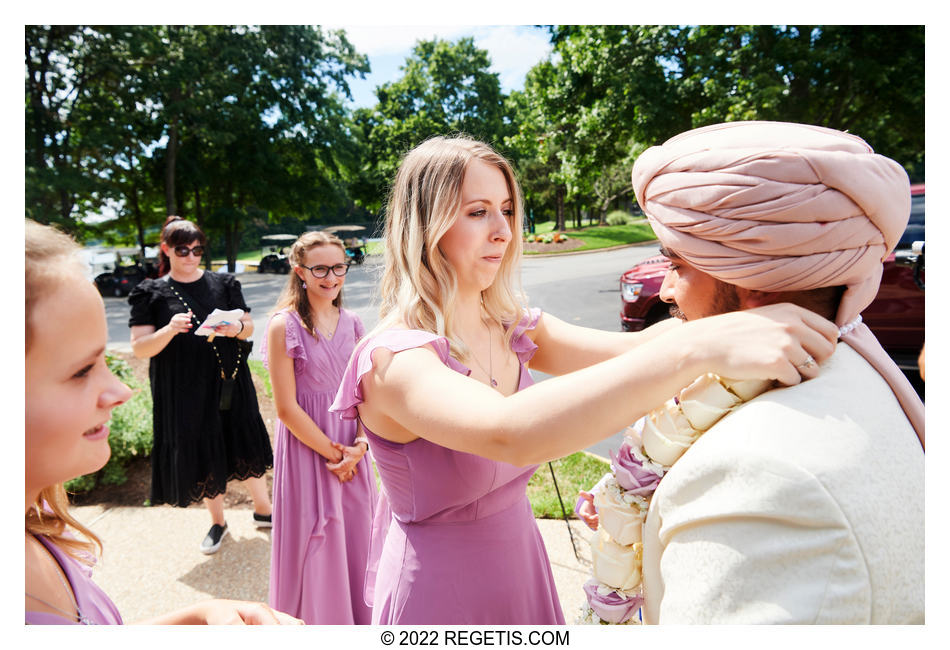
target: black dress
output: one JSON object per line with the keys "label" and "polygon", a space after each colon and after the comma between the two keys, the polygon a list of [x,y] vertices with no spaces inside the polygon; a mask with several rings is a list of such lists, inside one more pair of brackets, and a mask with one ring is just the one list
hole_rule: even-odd
{"label": "black dress", "polygon": [[[187,312],[182,300],[190,306],[197,320],[190,332],[176,334],[163,350],[151,358],[149,372],[153,404],[153,433],[151,503],[166,503],[183,507],[203,498],[212,498],[225,492],[228,480],[262,476],[274,463],[269,437],[261,416],[245,353],[240,353],[238,339],[218,335],[210,344],[206,337],[191,334],[214,308],[248,310],[238,281],[233,275],[205,272],[196,282],[180,283],[166,277],[142,281],[127,297],[131,307],[130,326],[151,325],[158,329],[166,325],[175,314]],[[229,410],[221,410],[221,365],[226,376],[230,377],[239,362]],[[220,365],[214,347],[221,359]]]}

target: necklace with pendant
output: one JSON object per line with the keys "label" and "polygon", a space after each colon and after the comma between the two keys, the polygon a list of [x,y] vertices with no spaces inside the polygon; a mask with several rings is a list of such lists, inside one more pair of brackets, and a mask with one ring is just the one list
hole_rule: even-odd
{"label": "necklace with pendant", "polygon": [[[331,330],[325,329],[321,324],[319,318],[315,314],[314,321],[314,327],[328,340],[332,339],[335,333],[335,328]],[[339,322],[339,318],[337,322]]]}
{"label": "necklace with pendant", "polygon": [[486,328],[489,334],[489,367],[487,371],[484,366],[475,355],[473,349],[470,354],[471,358],[477,363],[481,370],[489,376],[490,385],[494,388],[498,387],[498,383],[494,377],[493,373],[492,350],[491,329],[488,323],[485,321]]}

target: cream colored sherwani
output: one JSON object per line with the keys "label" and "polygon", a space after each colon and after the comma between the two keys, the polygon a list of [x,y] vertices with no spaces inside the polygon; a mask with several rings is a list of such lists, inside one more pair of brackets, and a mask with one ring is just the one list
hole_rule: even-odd
{"label": "cream colored sherwani", "polygon": [[653,498],[644,531],[643,581],[645,598],[644,617],[648,623],[922,623],[924,618],[924,455],[917,438],[887,383],[845,343],[841,343],[818,377],[797,386],[773,390],[745,404],[711,428],[679,459],[662,481]]}

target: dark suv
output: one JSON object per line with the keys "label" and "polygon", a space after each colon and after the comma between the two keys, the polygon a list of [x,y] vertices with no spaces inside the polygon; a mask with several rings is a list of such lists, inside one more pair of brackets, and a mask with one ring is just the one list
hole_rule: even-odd
{"label": "dark suv", "polygon": [[147,274],[141,265],[136,264],[129,266],[119,266],[114,271],[103,273],[97,276],[94,281],[101,295],[106,296],[125,296],[139,283],[146,278]]}
{"label": "dark suv", "polygon": [[[908,224],[895,250],[885,260],[882,281],[876,298],[862,314],[863,319],[898,366],[905,371],[912,380],[918,369],[918,356],[924,343],[924,279],[922,246],[914,247],[914,242],[923,242],[925,226],[924,209],[924,184],[911,186],[911,212]],[[620,280],[622,305],[621,326],[624,331],[638,331],[668,317],[670,306],[659,299],[659,291],[669,266],[668,258],[657,256],[644,260],[624,273]]]}

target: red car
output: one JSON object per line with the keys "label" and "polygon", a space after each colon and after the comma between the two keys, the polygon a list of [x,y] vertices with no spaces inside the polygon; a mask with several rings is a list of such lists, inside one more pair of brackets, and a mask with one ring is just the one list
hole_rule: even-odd
{"label": "red car", "polygon": [[[912,203],[909,223],[895,251],[885,260],[883,277],[877,297],[862,314],[863,319],[899,367],[907,371],[909,376],[917,372],[917,359],[924,342],[924,272],[923,268],[924,214],[924,184],[910,186]],[[670,306],[659,299],[659,291],[669,266],[668,258],[657,256],[646,259],[624,273],[620,280],[622,305],[621,322],[623,331],[638,331],[668,317]]]}

